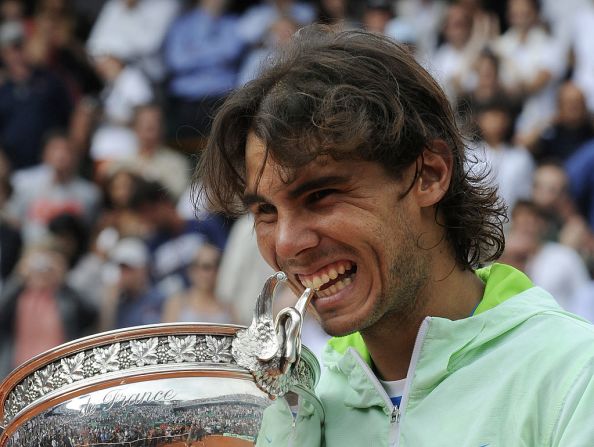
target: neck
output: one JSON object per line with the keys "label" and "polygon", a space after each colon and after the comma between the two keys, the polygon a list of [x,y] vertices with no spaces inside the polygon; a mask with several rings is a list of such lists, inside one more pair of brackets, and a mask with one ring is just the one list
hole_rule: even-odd
{"label": "neck", "polygon": [[456,320],[469,317],[482,298],[484,291],[484,285],[474,272],[456,267],[451,271],[452,261],[439,264],[433,260],[433,271],[417,297],[418,308],[404,318],[400,315],[386,315],[383,320],[371,327],[361,332],[374,364],[377,376],[385,380],[398,380],[406,377],[420,326],[425,317],[432,316]]}
{"label": "neck", "polygon": [[153,156],[156,151],[158,147],[158,143],[147,142],[143,143],[139,146],[139,153],[140,155],[145,157],[149,157]]}
{"label": "neck", "polygon": [[65,184],[69,182],[73,177],[71,174],[63,172],[55,172],[54,175],[54,183],[59,184]]}

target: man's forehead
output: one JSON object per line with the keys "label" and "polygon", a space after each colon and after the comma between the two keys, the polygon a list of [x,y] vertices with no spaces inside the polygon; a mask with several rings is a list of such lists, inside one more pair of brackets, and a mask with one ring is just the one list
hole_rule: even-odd
{"label": "man's forehead", "polygon": [[247,135],[246,148],[246,157],[247,191],[252,192],[257,188],[262,180],[269,182],[274,182],[278,181],[281,188],[292,184],[318,173],[333,171],[335,166],[337,171],[341,163],[332,159],[329,155],[321,155],[314,158],[308,163],[300,167],[284,166],[274,160],[263,141],[252,132]]}

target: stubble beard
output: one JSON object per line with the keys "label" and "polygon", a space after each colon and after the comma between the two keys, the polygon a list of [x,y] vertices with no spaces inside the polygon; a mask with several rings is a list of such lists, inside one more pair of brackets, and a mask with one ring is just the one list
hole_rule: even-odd
{"label": "stubble beard", "polygon": [[393,254],[391,265],[387,275],[386,286],[376,301],[376,305],[370,315],[359,324],[360,332],[369,334],[388,331],[394,334],[401,329],[417,323],[427,300],[423,291],[430,278],[430,261],[428,252],[418,246],[416,237],[408,231],[404,239],[406,243]]}

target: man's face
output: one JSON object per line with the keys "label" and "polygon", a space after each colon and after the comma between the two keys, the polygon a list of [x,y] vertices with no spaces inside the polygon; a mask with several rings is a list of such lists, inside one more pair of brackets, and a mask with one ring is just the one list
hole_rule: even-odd
{"label": "man's face", "polygon": [[429,264],[428,251],[419,248],[417,244],[421,238],[421,212],[409,195],[402,196],[410,184],[414,167],[405,173],[401,182],[389,177],[378,163],[347,160],[339,161],[319,158],[299,170],[288,183],[284,181],[275,162],[268,159],[262,170],[265,159],[265,149],[261,141],[250,132],[246,147],[247,188],[244,200],[255,217],[255,229],[260,250],[270,265],[287,273],[292,289],[299,294],[306,286],[318,289],[313,305],[325,330],[333,336],[370,328],[387,316],[406,317],[414,308],[418,293],[428,277]]}

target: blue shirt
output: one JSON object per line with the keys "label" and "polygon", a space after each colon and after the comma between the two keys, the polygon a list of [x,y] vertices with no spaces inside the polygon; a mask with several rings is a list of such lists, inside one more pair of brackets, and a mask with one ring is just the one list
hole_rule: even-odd
{"label": "blue shirt", "polygon": [[578,149],[567,161],[565,166],[569,182],[570,193],[579,210],[587,219],[592,230],[594,227],[594,140],[590,140]]}
{"label": "blue shirt", "polygon": [[161,320],[162,307],[166,297],[161,291],[156,288],[151,288],[143,294],[139,296],[133,297],[127,294],[122,294],[119,298],[116,322],[116,329],[134,326],[159,323]]}
{"label": "blue shirt", "polygon": [[242,52],[243,44],[237,33],[237,18],[231,15],[225,15],[218,17],[214,17],[200,8],[196,8],[177,19],[172,26],[165,43],[164,52],[165,63],[171,76],[169,90],[174,96],[192,100],[208,97],[218,97],[225,94],[235,87],[239,61]]}

